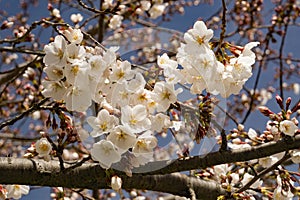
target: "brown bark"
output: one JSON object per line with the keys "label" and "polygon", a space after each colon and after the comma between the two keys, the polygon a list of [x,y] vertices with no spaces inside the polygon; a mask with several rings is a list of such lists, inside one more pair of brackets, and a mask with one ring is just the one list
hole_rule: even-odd
{"label": "brown bark", "polygon": [[[189,197],[194,193],[197,199],[214,199],[219,195],[227,193],[216,183],[203,180],[174,172],[178,172],[209,167],[215,165],[226,163],[245,161],[264,157],[284,151],[299,148],[300,146],[300,135],[294,138],[289,138],[276,142],[272,142],[256,147],[249,149],[243,149],[236,151],[222,151],[209,154],[205,157],[197,156],[186,159],[175,160],[165,167],[155,171],[145,172],[158,166],[162,166],[163,161],[153,162],[134,170],[132,177],[128,177],[124,172],[114,171],[123,179],[123,189],[143,189],[171,193],[177,195]],[[43,160],[33,159],[11,158],[0,158],[0,184],[21,184],[47,186],[58,186],[70,188],[85,188],[92,189],[109,188],[108,181],[105,170],[95,163],[87,163],[75,168],[68,168],[70,165],[65,164],[65,170],[61,171],[58,161],[53,161],[47,162]]]}

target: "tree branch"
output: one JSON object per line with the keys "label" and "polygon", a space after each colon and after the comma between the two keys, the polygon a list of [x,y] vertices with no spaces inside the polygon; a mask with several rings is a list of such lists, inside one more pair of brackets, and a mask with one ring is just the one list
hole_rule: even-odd
{"label": "tree branch", "polygon": [[[215,165],[227,163],[239,162],[249,160],[256,159],[272,155],[284,151],[295,149],[300,147],[300,134],[294,138],[286,138],[276,142],[270,142],[253,148],[230,151],[222,151],[208,154],[204,157],[198,156],[168,161],[158,161],[149,163],[144,166],[134,169],[132,177],[128,177],[124,172],[114,170],[123,180],[123,189],[143,189],[170,193],[182,196],[190,197],[191,193],[190,190],[194,191],[197,199],[216,199],[216,196],[227,193],[217,183],[204,181],[200,179],[187,177],[185,174],[173,173],[177,172],[195,169],[201,169]],[[105,170],[95,163],[86,164],[73,168],[72,165],[65,164],[65,170],[61,170],[60,166],[58,161],[53,161],[47,162],[43,160],[38,160],[18,158],[0,158],[0,183],[5,184],[21,184],[47,186],[58,186],[70,188],[87,188],[91,189],[108,188]],[[173,182],[177,184],[169,184]]]}
{"label": "tree branch", "polygon": [[[43,160],[35,160],[16,158],[0,158],[0,183],[5,184],[16,184],[48,186],[58,186],[70,188],[78,188],[99,189],[110,188],[108,185],[108,181],[106,178],[105,170],[101,168],[98,164],[85,164],[74,169],[69,169],[62,171],[60,169],[59,162],[55,161],[47,162]],[[149,175],[135,174],[131,177],[129,177],[124,173],[120,173],[118,176],[122,177],[123,185],[123,189],[143,189],[164,192],[182,196],[191,197],[190,189],[192,189],[195,193],[197,199],[216,199],[217,196],[226,194],[225,190],[221,188],[221,186],[214,182],[201,180],[197,178],[189,177],[186,175],[178,173],[163,175]],[[171,183],[177,183],[175,184],[169,184]]]}

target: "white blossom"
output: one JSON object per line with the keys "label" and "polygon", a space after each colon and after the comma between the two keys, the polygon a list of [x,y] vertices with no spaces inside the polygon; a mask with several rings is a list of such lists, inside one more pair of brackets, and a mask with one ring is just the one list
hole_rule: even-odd
{"label": "white blossom", "polygon": [[157,138],[152,135],[151,131],[147,131],[138,137],[136,142],[132,150],[132,151],[136,156],[148,154],[153,154],[153,147],[154,149],[157,145]]}
{"label": "white blossom", "polygon": [[290,136],[294,136],[295,132],[296,133],[298,129],[298,127],[294,124],[295,123],[289,120],[283,120],[285,121],[281,121],[279,125],[279,130],[285,134]]}
{"label": "white blossom", "polygon": [[80,29],[74,29],[70,27],[69,28],[63,31],[64,36],[66,37],[68,41],[75,44],[79,44],[81,43],[83,39],[83,35]]}
{"label": "white blossom", "polygon": [[17,185],[6,185],[6,189],[8,193],[7,194],[7,198],[10,198],[19,199],[23,196],[21,195],[26,195],[28,194],[30,189],[29,186],[25,185],[19,185],[15,184]]}
{"label": "white blossom", "polygon": [[[250,173],[245,173],[242,180],[241,181],[242,185],[244,186],[254,178],[254,176],[249,174]],[[261,186],[262,184],[262,180],[259,180],[259,179],[253,183],[250,187],[253,188],[257,188]]]}
{"label": "white blossom", "polygon": [[41,156],[48,156],[51,151],[52,151],[52,147],[49,141],[45,138],[42,138],[35,143],[36,152]]}
{"label": "white blossom", "polygon": [[156,82],[156,83],[153,90],[154,96],[155,97],[153,97],[156,102],[158,102],[157,109],[158,112],[164,112],[169,108],[170,104],[175,103],[177,100],[177,95],[182,92],[182,88],[177,88],[179,89],[175,90],[174,85],[169,83],[163,82]]}
{"label": "white blossom", "polygon": [[121,83],[132,78],[133,78],[134,74],[134,72],[135,71],[131,70],[131,64],[127,61],[122,61],[124,62],[118,61],[117,60],[117,64],[112,66],[111,71],[112,69],[112,75],[111,73],[110,79],[115,82]]}
{"label": "white blossom", "polygon": [[101,166],[104,168],[110,168],[112,164],[120,161],[121,157],[121,156],[118,151],[114,144],[110,141],[104,140],[102,140],[94,144],[91,150],[91,155],[93,159],[94,160],[99,161]]}
{"label": "white blossom", "polygon": [[61,66],[61,67],[65,65],[67,61],[67,58],[65,53],[67,44],[66,41],[63,36],[58,35],[58,36],[55,37],[54,42],[52,42],[44,47],[45,55],[43,59],[43,61],[45,64],[46,65],[54,65]]}
{"label": "white blossom", "polygon": [[170,117],[162,113],[159,113],[155,115],[156,116],[151,117],[151,122],[152,126],[151,130],[159,132],[162,131],[163,128],[168,128],[172,126],[172,124],[170,120]]}
{"label": "white blossom", "polygon": [[150,8],[149,13],[151,18],[154,19],[155,19],[162,15],[166,7],[166,5],[164,4],[155,4]]}
{"label": "white blossom", "polygon": [[107,140],[111,141],[115,145],[119,148],[122,153],[126,151],[130,148],[132,148],[136,141],[136,135],[132,133],[131,129],[129,127],[120,125],[121,126],[118,126],[111,131],[107,138]]}
{"label": "white blossom", "polygon": [[111,186],[113,190],[118,191],[121,189],[122,185],[122,179],[119,177],[115,175],[116,176],[112,176],[111,181]]}
{"label": "white blossom", "polygon": [[56,100],[62,100],[67,90],[65,89],[67,89],[61,81],[48,81],[44,80],[43,79],[42,84],[44,88],[42,92],[42,94],[46,97],[51,97],[55,99]]}
{"label": "white blossom", "polygon": [[82,21],[83,20],[83,16],[79,13],[75,14],[72,14],[70,17],[71,21],[76,24]]}
{"label": "white blossom", "polygon": [[61,18],[60,12],[61,11],[56,8],[55,7],[52,11],[52,15],[58,18]]}
{"label": "white blossom", "polygon": [[114,126],[116,126],[119,122],[118,118],[113,115],[110,114],[106,109],[102,109],[98,114],[97,117],[91,116],[87,118],[87,121],[89,124],[93,129],[92,133],[91,131],[91,136],[93,137],[97,137],[103,135],[101,134],[107,133],[113,130]]}
{"label": "white blossom", "polygon": [[291,160],[295,163],[300,163],[300,151],[299,150],[296,150],[292,151],[292,152],[291,156],[292,154]]}
{"label": "white blossom", "polygon": [[248,137],[253,140],[255,140],[257,136],[257,133],[254,129],[250,128],[248,132]]}
{"label": "white blossom", "polygon": [[109,28],[114,29],[115,29],[121,26],[123,18],[123,16],[119,15],[113,15],[113,16],[110,20],[109,24]]}
{"label": "white blossom", "polygon": [[186,49],[187,49],[191,46],[188,45],[197,45],[201,51],[202,52],[206,52],[207,49],[209,49],[209,43],[208,45],[209,40],[213,37],[213,31],[212,29],[208,29],[203,21],[198,21],[194,24],[193,29],[188,30],[187,33],[184,34],[184,39],[187,43],[187,45]]}
{"label": "white blossom", "polygon": [[134,133],[142,132],[143,131],[148,130],[151,126],[151,122],[147,115],[147,111],[145,106],[139,104],[133,107],[131,107],[127,105],[121,108],[121,121],[123,125],[126,125],[130,127]]}

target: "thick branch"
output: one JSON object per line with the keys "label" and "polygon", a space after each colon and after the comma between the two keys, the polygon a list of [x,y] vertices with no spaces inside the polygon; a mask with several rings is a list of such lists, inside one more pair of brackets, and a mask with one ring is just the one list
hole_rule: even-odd
{"label": "thick branch", "polygon": [[[250,149],[244,149],[236,151],[222,151],[209,154],[204,157],[198,156],[171,161],[159,161],[153,162],[139,168],[133,170],[133,177],[126,176],[124,172],[116,172],[123,180],[123,188],[128,189],[132,188],[159,191],[190,197],[189,186],[191,186],[197,197],[205,199],[213,199],[217,196],[226,193],[216,183],[204,181],[196,178],[190,178],[185,175],[173,172],[204,168],[219,164],[237,162],[250,160],[264,157],[284,151],[295,149],[300,147],[300,134],[294,138],[288,138],[280,141],[267,143],[258,147],[254,147]],[[102,188],[108,188],[105,170],[96,164],[84,164],[75,168],[68,169],[69,165],[65,165],[65,170],[61,171],[58,161],[46,162],[42,160],[35,160],[16,158],[0,158],[0,183],[5,184],[22,184],[48,186],[59,186],[71,188],[87,188],[91,189]]]}
{"label": "thick branch", "polygon": [[[78,188],[97,189],[110,188],[108,185],[109,182],[106,178],[105,170],[96,164],[85,164],[74,169],[67,169],[63,171],[60,170],[59,162],[55,161],[47,162],[43,160],[17,159],[15,158],[0,158],[0,184],[17,184],[48,186],[58,186],[72,188]],[[183,174],[177,173],[162,175],[149,175],[135,174],[131,177],[126,176],[124,172],[119,174],[123,182],[123,189],[143,189],[171,193],[177,195],[189,197],[191,196],[189,186],[195,192],[197,199],[216,199],[217,196],[226,193],[217,183],[189,177]],[[177,183],[175,184],[169,184],[171,183]]]}
{"label": "thick branch", "polygon": [[[216,165],[228,163],[240,162],[266,157],[278,153],[294,149],[300,148],[300,135],[295,136],[297,137],[291,138],[283,138],[282,140],[275,142],[271,142],[250,148],[244,149],[240,149],[232,151],[221,151],[208,154],[205,156],[197,156],[180,159],[175,160],[171,161],[161,161],[153,162],[149,163],[142,167],[133,170],[134,173],[140,172],[138,173],[149,172],[146,174],[166,174],[176,172],[193,170],[194,169],[202,169]],[[167,167],[161,167],[165,165]]]}

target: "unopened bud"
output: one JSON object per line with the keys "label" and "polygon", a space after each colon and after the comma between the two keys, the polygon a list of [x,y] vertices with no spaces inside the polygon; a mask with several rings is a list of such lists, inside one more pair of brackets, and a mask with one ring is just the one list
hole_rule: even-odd
{"label": "unopened bud", "polygon": [[13,26],[14,22],[8,22],[6,19],[2,24],[0,28],[1,30],[11,28]]}
{"label": "unopened bud", "polygon": [[278,105],[279,105],[281,109],[284,109],[283,102],[282,98],[278,95],[275,96],[277,97],[275,97]]}
{"label": "unopened bud", "polygon": [[259,111],[264,115],[268,117],[273,114],[274,114],[268,107],[264,106],[260,106],[259,108],[258,106]]}
{"label": "unopened bud", "polygon": [[238,124],[238,127],[237,127],[239,131],[243,131],[244,129],[244,125],[240,124]]}
{"label": "unopened bud", "polygon": [[286,110],[288,110],[291,103],[291,97],[288,97],[286,101]]}

